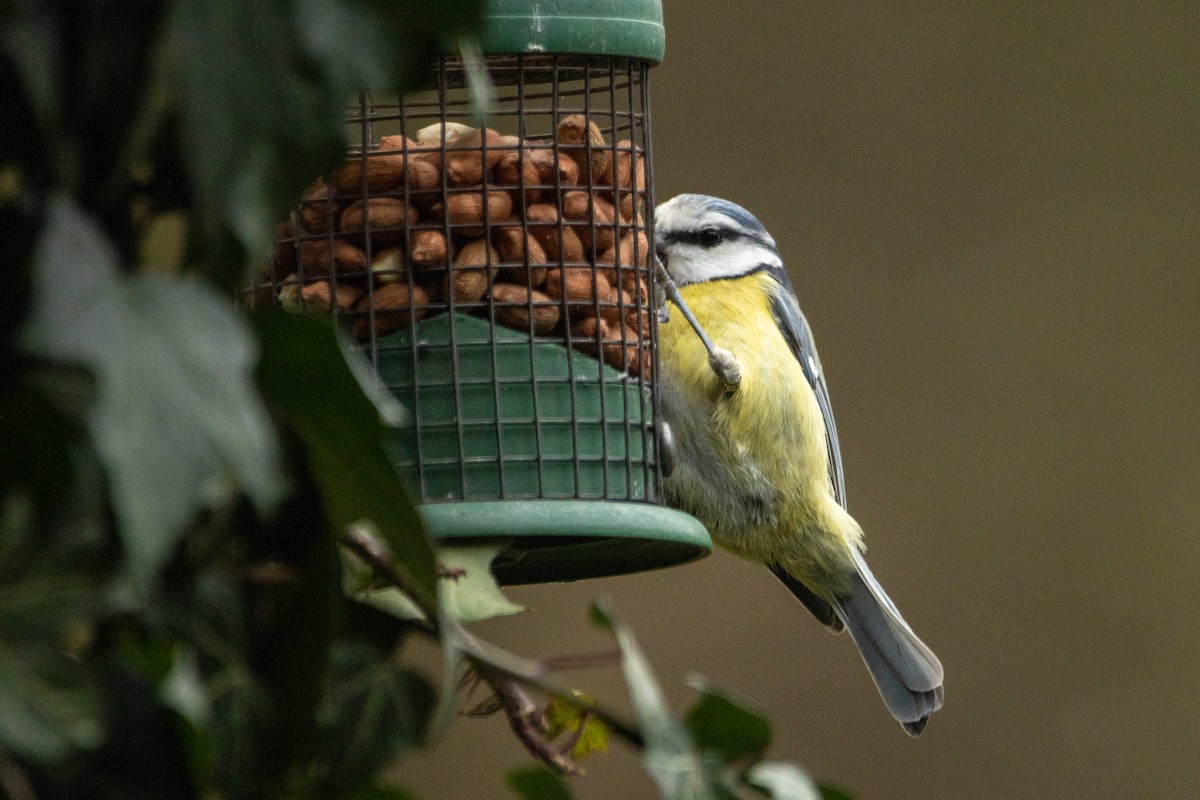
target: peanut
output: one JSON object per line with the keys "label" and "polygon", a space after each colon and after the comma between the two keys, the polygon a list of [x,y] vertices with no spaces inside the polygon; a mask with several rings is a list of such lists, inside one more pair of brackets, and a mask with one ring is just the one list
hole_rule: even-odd
{"label": "peanut", "polygon": [[649,262],[649,242],[645,233],[640,230],[631,230],[626,232],[616,244],[595,259],[597,264],[605,264],[627,266],[646,267]]}
{"label": "peanut", "polygon": [[584,191],[577,190],[563,194],[561,202],[562,214],[565,219],[586,223],[571,226],[580,238],[585,253],[594,256],[599,253],[603,253],[613,247],[616,237],[613,225],[615,217],[613,206],[607,200]]}
{"label": "peanut", "polygon": [[[494,182],[497,187],[510,190],[516,202],[521,206],[537,202],[543,193],[540,187],[541,179],[535,165],[519,151],[510,151],[502,154],[494,169]],[[522,184],[525,188],[522,195]]]}
{"label": "peanut", "polygon": [[400,186],[405,174],[407,159],[405,153],[369,151],[351,157],[330,177],[330,184],[336,193],[361,195],[364,191],[369,195],[393,190]]}
{"label": "peanut", "polygon": [[601,177],[608,170],[610,155],[605,146],[605,140],[598,126],[582,115],[575,114],[565,117],[559,122],[556,131],[556,140],[559,144],[560,151],[577,163],[581,180],[586,183],[598,182]]}
{"label": "peanut", "polygon": [[440,203],[433,206],[432,210],[435,215],[448,221],[455,227],[453,232],[468,236],[482,236],[486,228],[482,224],[485,219],[490,222],[498,222],[508,218],[512,210],[512,199],[507,192],[478,190],[451,194],[443,207]]}
{"label": "peanut", "polygon": [[343,276],[366,272],[366,256],[362,249],[344,240],[315,239],[301,242],[299,256],[300,273],[306,278],[320,277],[333,273]]}
{"label": "peanut", "polygon": [[622,324],[611,324],[603,318],[593,316],[582,319],[572,327],[572,334],[577,338],[574,344],[580,351],[594,356],[599,350],[605,363],[620,371],[635,375],[648,373],[649,359],[649,350],[643,355],[639,346],[639,339],[635,331]]}
{"label": "peanut", "polygon": [[341,205],[336,202],[328,184],[324,179],[318,179],[305,190],[298,207],[298,215],[302,228],[310,234],[327,234],[336,223],[341,213]]}
{"label": "peanut", "polygon": [[407,273],[403,249],[398,247],[390,247],[376,251],[373,255],[371,266],[372,276],[378,286],[398,282],[404,279]]}
{"label": "peanut", "polygon": [[526,146],[526,159],[537,170],[539,183],[545,186],[554,187],[575,186],[579,180],[579,168],[575,161],[560,152],[552,146],[543,144],[531,144]]}
{"label": "peanut", "polygon": [[428,304],[428,298],[424,289],[418,285],[410,288],[406,282],[398,282],[377,288],[361,297],[353,309],[358,313],[353,324],[354,335],[361,341],[368,339],[372,332],[372,318],[374,322],[374,335],[378,337],[385,336],[412,322],[418,321],[424,317]]}
{"label": "peanut", "polygon": [[611,286],[589,267],[557,267],[549,270],[545,279],[544,292],[555,300],[566,300],[568,315],[572,320],[577,321],[587,315],[595,316],[599,308],[612,304],[615,298]]}
{"label": "peanut", "polygon": [[478,130],[470,126],[461,123],[451,122],[443,122],[429,125],[419,130],[416,135],[416,144],[427,147],[439,147],[444,141],[448,143],[463,135]]}
{"label": "peanut", "polygon": [[449,143],[444,158],[444,170],[448,185],[458,187],[473,186],[481,183],[485,171],[493,168],[506,153],[511,151],[506,147],[503,136],[489,128],[483,131],[474,130],[457,137]]}
{"label": "peanut", "polygon": [[464,304],[475,303],[481,300],[486,293],[496,270],[494,266],[499,260],[499,256],[485,239],[475,239],[464,244],[459,250],[454,260],[454,265],[445,276],[442,286],[442,297],[447,303],[452,299],[455,303]]}
{"label": "peanut", "polygon": [[300,293],[306,308],[328,312],[335,308],[340,311],[349,311],[363,295],[363,289],[346,283],[338,283],[335,288],[329,281],[320,281],[304,286]]}
{"label": "peanut", "polygon": [[625,189],[635,190],[640,193],[644,193],[646,184],[646,170],[645,159],[643,151],[635,146],[631,140],[625,139],[616,143],[615,186]]}
{"label": "peanut", "polygon": [[443,268],[448,265],[448,257],[449,251],[444,233],[440,230],[428,229],[413,231],[409,241],[409,262],[416,270],[427,270]]}
{"label": "peanut", "polygon": [[503,265],[500,270],[502,275],[516,283],[533,288],[542,284],[546,277],[548,260],[545,250],[535,237],[526,234],[519,226],[506,226],[493,229],[493,243]]}
{"label": "peanut", "polygon": [[560,225],[558,208],[548,203],[537,203],[527,207],[525,215],[529,234],[539,242],[551,262],[579,263],[584,261],[584,252],[582,243],[578,235],[572,228]]}
{"label": "peanut", "polygon": [[373,240],[381,243],[394,242],[404,238],[408,226],[415,224],[418,217],[416,210],[400,199],[392,197],[372,197],[365,200],[355,201],[343,211],[339,223],[340,231],[347,233],[369,233]]}
{"label": "peanut", "polygon": [[551,332],[558,323],[560,316],[560,309],[551,298],[539,291],[513,284],[498,283],[492,286],[490,293],[493,301],[496,320],[505,326],[521,330],[531,330],[539,335]]}

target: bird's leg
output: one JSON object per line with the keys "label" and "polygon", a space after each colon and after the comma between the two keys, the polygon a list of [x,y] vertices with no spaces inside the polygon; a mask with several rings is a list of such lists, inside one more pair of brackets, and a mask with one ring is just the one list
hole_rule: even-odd
{"label": "bird's leg", "polygon": [[[733,353],[714,344],[687,305],[673,280],[656,254],[654,258],[656,269],[656,281],[663,289],[668,299],[674,302],[702,342],[708,354],[709,366],[725,385],[726,392],[731,393],[739,387],[741,379],[741,366]],[[665,314],[666,304],[664,303],[660,312],[660,321],[666,322]]]}

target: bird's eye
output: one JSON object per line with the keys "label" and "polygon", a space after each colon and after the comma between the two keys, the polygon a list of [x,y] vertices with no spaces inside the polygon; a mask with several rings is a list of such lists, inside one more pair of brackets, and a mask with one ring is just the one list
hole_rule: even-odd
{"label": "bird's eye", "polygon": [[723,236],[720,230],[715,228],[705,228],[700,231],[698,235],[698,240],[701,245],[706,248],[715,246],[723,241]]}

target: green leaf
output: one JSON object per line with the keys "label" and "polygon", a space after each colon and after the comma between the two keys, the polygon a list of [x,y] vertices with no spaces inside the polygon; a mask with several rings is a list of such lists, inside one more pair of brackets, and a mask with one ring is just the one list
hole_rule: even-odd
{"label": "green leaf", "polygon": [[[57,761],[77,750],[96,747],[102,739],[100,686],[88,666],[64,653],[71,635],[87,635],[89,623],[101,606],[102,590],[101,574],[108,562],[102,557],[102,543],[79,533],[63,519],[38,518],[32,493],[7,485],[0,499],[0,748],[39,762]],[[77,501],[73,492],[65,491],[58,499],[63,509],[70,511]],[[76,521],[70,513],[65,518],[87,530],[86,516]]]}
{"label": "green leaf", "polygon": [[688,681],[691,686],[701,692],[701,696],[688,712],[685,721],[695,743],[700,749],[709,749],[717,752],[726,763],[763,753],[770,744],[772,736],[770,723],[764,716],[748,708],[743,702],[734,700],[729,694],[713,686],[705,679],[699,676],[692,676]]}
{"label": "green leaf", "polygon": [[[543,713],[543,720],[546,728],[545,735],[548,740],[554,740],[561,734],[575,737],[575,742],[570,751],[570,757],[576,761],[580,761],[595,753],[607,751],[610,734],[609,726],[593,714],[587,714],[576,705],[560,697],[551,697]],[[595,704],[595,699],[579,691],[572,691],[573,696],[589,704]]]}
{"label": "green leaf", "polygon": [[774,800],[822,800],[822,794],[817,786],[805,772],[793,764],[770,761],[760,761],[752,766],[746,773],[745,780],[747,784],[763,791]]}
{"label": "green leaf", "polygon": [[111,483],[112,499],[132,575],[144,583],[150,581],[172,553],[185,528],[199,510],[225,503],[241,488],[263,511],[272,507],[281,495],[282,481],[273,429],[250,378],[257,352],[246,325],[225,300],[198,284],[152,277],[126,278],[118,273],[117,256],[93,221],[68,198],[54,199],[36,251],[32,313],[25,334],[25,349],[39,356],[88,368],[97,377],[97,398],[87,421],[94,443]]}
{"label": "green leaf", "polygon": [[437,607],[436,559],[413,503],[384,447],[384,439],[393,432],[384,419],[395,419],[394,399],[382,409],[366,394],[354,370],[370,371],[364,362],[353,369],[347,359],[363,362],[362,356],[349,350],[329,321],[277,310],[256,313],[253,319],[263,352],[258,374],[263,395],[274,412],[299,435],[306,448],[311,469],[331,522],[339,532],[362,520],[369,520],[395,555],[395,565],[423,608]]}
{"label": "green leaf", "polygon": [[528,608],[512,602],[502,592],[490,570],[490,564],[504,547],[504,543],[468,546],[438,547],[436,553],[439,565],[446,575],[439,583],[441,601],[447,614],[467,624],[499,616],[507,616],[523,612]]}
{"label": "green leaf", "polygon": [[46,646],[19,646],[9,641],[0,644],[0,747],[27,758],[41,762],[58,761],[68,756],[72,750],[93,748],[102,741],[103,729],[99,716],[100,704],[97,686],[92,676],[78,665]]}
{"label": "green leaf", "polygon": [[511,771],[505,775],[505,783],[523,800],[571,800],[571,794],[566,784],[560,777],[545,766],[536,766]]}
{"label": "green leaf", "polygon": [[251,664],[270,694],[278,715],[282,735],[270,744],[275,771],[285,775],[291,765],[301,763],[312,755],[316,710],[326,679],[335,614],[342,602],[339,553],[313,476],[305,469],[298,442],[291,442],[298,457],[291,459],[297,466],[296,489],[269,528],[254,532],[252,558],[264,560],[284,572],[284,577],[256,588],[257,609],[253,635]]}
{"label": "green leaf", "polygon": [[212,240],[220,225],[234,232],[254,262],[267,253],[274,224],[307,183],[336,165],[345,152],[344,107],[352,91],[408,88],[429,64],[442,37],[478,26],[480,0],[432,4],[375,0],[294,0],[289,3],[246,3],[241,0],[182,0],[173,5],[171,28],[177,51],[183,133],[190,180]]}
{"label": "green leaf", "polygon": [[[436,549],[437,562],[441,576],[438,583],[440,601],[445,614],[466,625],[495,617],[513,615],[524,611],[528,608],[512,602],[502,592],[490,570],[490,564],[505,546],[501,543],[455,547],[440,547]],[[424,619],[424,613],[405,593],[394,587],[373,588],[366,567],[354,570],[354,577],[350,583],[350,592],[355,599],[401,619]]]}
{"label": "green leaf", "polygon": [[385,650],[359,640],[338,643],[333,650],[333,676],[323,706],[323,718],[330,764],[325,783],[328,791],[345,791],[424,741],[435,700],[434,691],[427,681],[417,673],[396,663]]}
{"label": "green leaf", "polygon": [[259,793],[269,777],[267,751],[278,728],[275,709],[265,686],[243,665],[232,663],[208,681],[208,689],[212,699],[213,721],[208,733],[216,746],[215,759],[218,783],[231,798],[248,798]]}
{"label": "green leaf", "polygon": [[632,632],[621,623],[606,601],[598,600],[592,605],[592,618],[594,622],[611,630],[616,638],[622,653],[622,667],[639,727],[645,743],[642,758],[647,771],[658,785],[665,800],[698,800],[726,798],[732,796],[729,791],[704,763],[696,751],[686,728],[671,715],[658,684]]}

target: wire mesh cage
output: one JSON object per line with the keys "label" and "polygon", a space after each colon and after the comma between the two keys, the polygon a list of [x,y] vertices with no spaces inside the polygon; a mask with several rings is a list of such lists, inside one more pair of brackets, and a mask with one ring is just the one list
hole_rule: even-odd
{"label": "wire mesh cage", "polygon": [[303,311],[330,314],[347,329],[375,367],[380,380],[411,412],[414,425],[395,439],[391,457],[410,476],[427,525],[435,537],[500,539],[508,545],[492,569],[503,583],[572,579],[663,566],[697,557],[709,550],[708,536],[694,520],[661,505],[662,433],[656,425],[655,359],[656,309],[651,285],[652,175],[647,61],[622,57],[528,53],[485,57],[493,95],[481,118],[477,93],[467,85],[477,65],[443,56],[432,90],[407,94],[362,93],[346,111],[352,150],[342,168],[314,182],[278,234],[275,260],[254,297]]}

